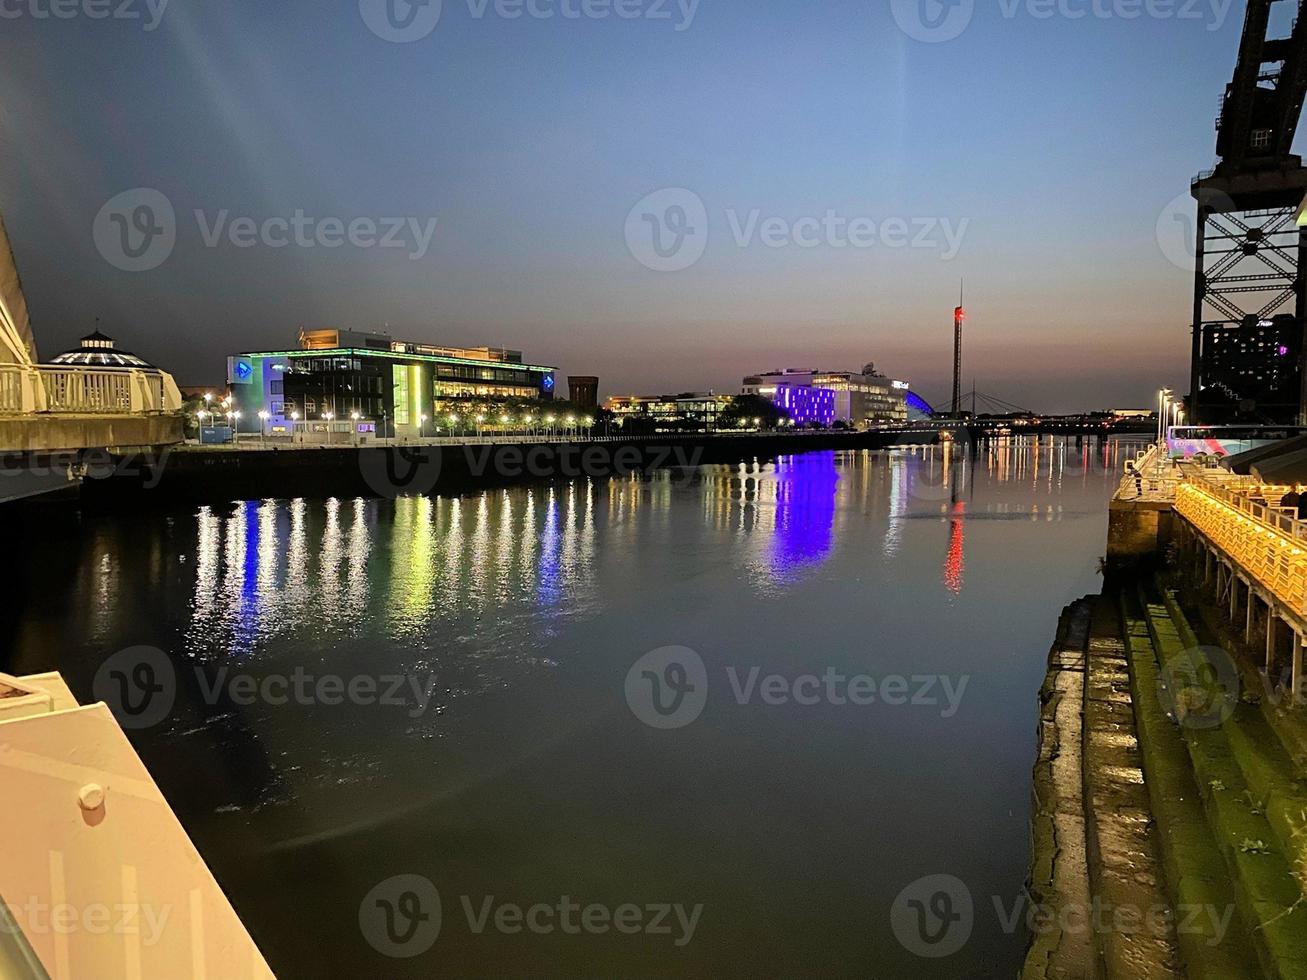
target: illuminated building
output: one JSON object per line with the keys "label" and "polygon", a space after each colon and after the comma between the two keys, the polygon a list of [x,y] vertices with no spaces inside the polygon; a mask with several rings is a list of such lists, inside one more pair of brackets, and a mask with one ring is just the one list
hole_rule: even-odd
{"label": "illuminated building", "polygon": [[1249,317],[1238,323],[1204,323],[1200,332],[1201,344],[1197,362],[1197,375],[1204,420],[1210,422],[1231,422],[1244,415],[1289,425],[1298,420],[1302,385],[1299,361],[1302,347],[1302,328],[1293,314],[1281,314],[1269,319]]}
{"label": "illuminated building", "polygon": [[228,358],[228,380],[242,431],[257,431],[263,422],[271,433],[291,431],[297,418],[307,423],[329,415],[344,420],[357,414],[372,433],[402,437],[423,435],[423,416],[431,418],[461,400],[553,400],[556,384],[555,368],[524,363],[522,352],[497,348],[454,348],[398,342],[383,334],[331,330],[301,331],[299,350],[239,354]]}
{"label": "illuminated building", "polygon": [[605,401],[605,408],[614,414],[621,423],[631,422],[649,427],[656,431],[709,430],[717,429],[719,417],[732,405],[732,397],[710,392],[660,396],[615,396]]}
{"label": "illuminated building", "polygon": [[781,383],[772,388],[769,396],[775,405],[797,426],[819,425],[825,427],[833,425],[836,420],[836,392],[822,387]]}
{"label": "illuminated building", "polygon": [[905,382],[895,381],[876,372],[874,364],[867,364],[861,373],[790,369],[752,376],[744,379],[743,394],[756,395],[775,401],[781,387],[785,385],[823,389],[834,393],[833,421],[840,421],[861,428],[883,423],[906,422],[909,417],[908,401],[910,386]]}

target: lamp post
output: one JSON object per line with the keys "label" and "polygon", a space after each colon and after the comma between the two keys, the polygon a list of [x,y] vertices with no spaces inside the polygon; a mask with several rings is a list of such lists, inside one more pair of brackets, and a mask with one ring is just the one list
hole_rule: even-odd
{"label": "lamp post", "polygon": [[429,417],[425,414],[419,415],[419,438],[421,439],[425,438],[425,424],[429,421]]}
{"label": "lamp post", "polygon": [[334,434],[332,430],[332,423],[334,419],[334,413],[330,412],[325,412],[322,417],[327,422],[328,428],[328,446],[334,443]]}
{"label": "lamp post", "polygon": [[1158,438],[1159,445],[1165,441],[1168,407],[1170,398],[1173,393],[1171,389],[1167,388],[1163,388],[1159,393],[1159,415]]}
{"label": "lamp post", "polygon": [[268,422],[271,416],[269,412],[265,410],[257,413],[261,423],[260,434],[260,442],[261,446],[266,446],[266,431]]}
{"label": "lamp post", "polygon": [[483,413],[476,416],[476,428],[478,440],[482,437],[483,431],[483,427],[486,417]]}
{"label": "lamp post", "polygon": [[350,416],[352,424],[354,443],[357,447],[360,443],[359,422],[361,420],[361,416],[359,412],[355,411]]}

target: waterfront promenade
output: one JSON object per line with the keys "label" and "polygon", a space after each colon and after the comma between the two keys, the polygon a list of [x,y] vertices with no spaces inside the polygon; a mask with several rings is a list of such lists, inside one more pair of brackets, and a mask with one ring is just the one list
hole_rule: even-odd
{"label": "waterfront promenade", "polygon": [[1060,927],[1037,936],[1023,975],[1135,977],[1307,977],[1307,682],[1303,660],[1307,603],[1307,524],[1283,500],[1292,487],[1265,483],[1209,462],[1174,461],[1156,445],[1132,461],[1112,502],[1108,578],[1103,594],[1087,597],[1064,612],[1042,697],[1041,751],[1035,772],[1033,891],[1058,910],[1083,909],[1085,897],[1111,915],[1162,909],[1149,926],[1094,928],[1089,942],[1084,932]]}

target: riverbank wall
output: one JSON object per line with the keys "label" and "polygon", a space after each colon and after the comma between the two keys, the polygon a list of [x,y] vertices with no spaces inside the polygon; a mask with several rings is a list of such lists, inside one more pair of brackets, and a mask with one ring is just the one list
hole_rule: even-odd
{"label": "riverbank wall", "polygon": [[507,486],[572,480],[621,478],[668,469],[689,469],[703,465],[740,463],[811,452],[881,450],[901,445],[934,443],[936,434],[868,432],[719,436],[676,436],[578,441],[482,440],[308,447],[256,444],[239,447],[182,446],[160,452],[144,451],[109,456],[89,471],[80,491],[83,503],[108,505],[135,502],[208,502],[238,499],[347,496],[383,497],[460,493]]}

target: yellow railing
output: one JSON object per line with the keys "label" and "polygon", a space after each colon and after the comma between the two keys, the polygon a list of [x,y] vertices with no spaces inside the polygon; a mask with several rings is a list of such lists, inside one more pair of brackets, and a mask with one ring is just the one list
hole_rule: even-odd
{"label": "yellow railing", "polygon": [[1304,523],[1271,506],[1258,504],[1239,491],[1197,480],[1180,484],[1176,498],[1176,511],[1230,557],[1247,574],[1299,615],[1307,615],[1307,540],[1303,539]]}

